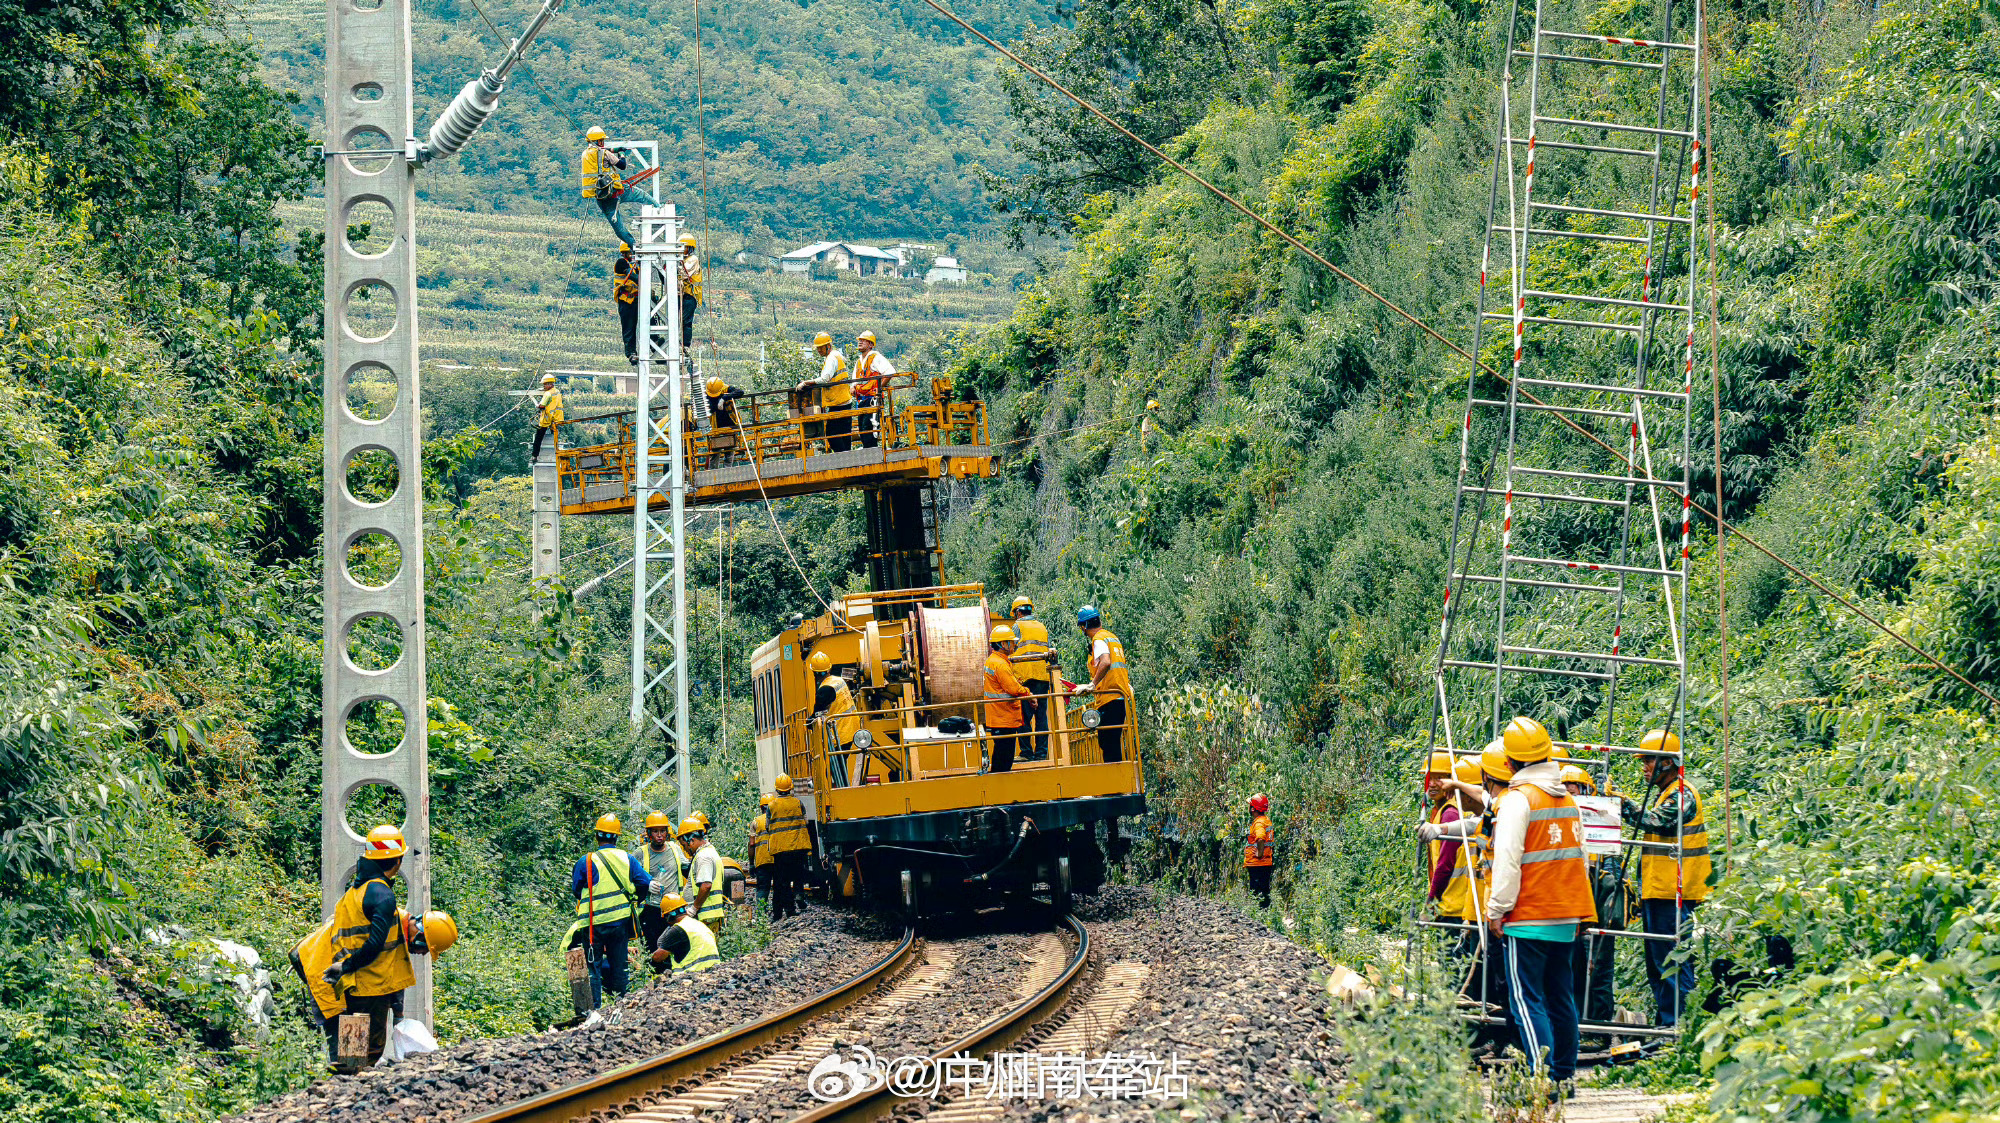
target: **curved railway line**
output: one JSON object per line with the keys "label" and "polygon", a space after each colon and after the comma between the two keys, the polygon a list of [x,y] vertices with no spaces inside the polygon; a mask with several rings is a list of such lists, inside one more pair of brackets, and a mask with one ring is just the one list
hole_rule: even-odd
{"label": "curved railway line", "polygon": [[[907,927],[896,947],[872,965],[807,1000],[660,1055],[467,1118],[462,1123],[656,1123],[723,1114],[740,1101],[772,1118],[771,1092],[788,1099],[804,1093],[808,1068],[860,1034],[912,1021],[921,1002],[963,993],[960,967],[977,955],[1005,961],[1010,954],[982,933],[928,943]],[[1035,1041],[1056,1045],[1085,1040],[1128,1008],[1142,981],[1124,964],[1105,972],[1093,969],[1090,933],[1076,917],[1066,915],[1057,931],[1025,938],[1017,970],[998,975],[1015,988],[997,1011],[984,1012],[968,1030],[939,1026],[939,1035],[952,1034],[942,1046],[920,1050],[933,1061],[961,1054],[980,1057]],[[879,1084],[852,1097],[789,1113],[796,1123],[869,1120],[928,1115],[955,1123],[997,1117],[997,1106],[899,1095],[895,1083]]]}

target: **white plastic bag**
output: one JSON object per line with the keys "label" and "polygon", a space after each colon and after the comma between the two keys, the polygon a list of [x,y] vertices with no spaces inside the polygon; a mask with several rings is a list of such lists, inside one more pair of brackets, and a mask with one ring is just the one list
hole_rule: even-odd
{"label": "white plastic bag", "polygon": [[420,1021],[410,1018],[404,1018],[396,1023],[392,1028],[377,1066],[391,1064],[420,1053],[436,1051],[439,1046],[431,1031]]}

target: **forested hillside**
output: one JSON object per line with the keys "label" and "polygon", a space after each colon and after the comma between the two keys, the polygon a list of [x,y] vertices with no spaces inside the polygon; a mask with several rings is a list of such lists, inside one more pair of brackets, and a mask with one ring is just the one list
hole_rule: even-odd
{"label": "forested hillside", "polygon": [[[600,123],[616,137],[659,140],[663,157],[663,195],[712,223],[778,253],[811,240],[919,235],[940,242],[991,226],[980,172],[1007,176],[1019,166],[1006,141],[1013,132],[991,61],[916,0],[836,0],[767,4],[728,0],[699,7],[708,163],[703,183],[694,42],[696,8],[641,0],[600,0],[569,6],[552,21],[506,94],[505,110],[466,151],[425,178],[423,199],[462,210],[560,214],[590,205],[578,197],[576,161],[586,127]],[[414,34],[419,129],[427,126],[467,81],[494,62],[539,3],[428,0],[417,5]],[[250,0],[229,23],[250,31],[272,83],[300,92],[299,120],[317,125],[323,86],[324,5],[312,0]],[[1054,8],[1041,0],[984,0],[962,6],[962,13],[996,35],[1013,37],[1032,24],[1052,22]]]}
{"label": "forested hillside", "polygon": [[[200,936],[244,939],[273,963],[318,919],[319,240],[287,234],[276,208],[316,192],[308,108],[263,81],[272,72],[315,98],[313,9],[247,12],[278,58],[262,60],[202,4],[117,0],[0,15],[0,636],[0,1118],[208,1120],[314,1078],[319,1047],[283,977],[271,1034],[254,1034]],[[1070,232],[1077,246],[997,328],[941,343],[932,355],[992,405],[1006,473],[951,509],[946,574],[1064,611],[1094,601],[1127,641],[1144,714],[1155,820],[1128,876],[1224,891],[1244,796],[1270,791],[1288,849],[1273,921],[1332,958],[1389,971],[1415,903],[1412,782],[1424,743],[1466,364],[1016,74],[1003,81],[914,7],[703,5],[719,96],[710,149],[737,169],[715,205],[738,233],[838,222],[846,234],[987,222],[973,164],[1020,160],[994,195],[1020,229]],[[1710,10],[1723,469],[1719,490],[1696,432],[1698,496],[1990,690],[2000,681],[2000,435],[1992,423],[2000,354],[2000,12],[1983,0],[1905,0],[1893,5],[1723,2]],[[1996,741],[1987,702],[1889,643],[1866,623],[1732,540],[1729,555],[1731,757],[1723,763],[1715,531],[1697,526],[1689,748],[1727,857],[1697,950],[1759,965],[1764,935],[1785,935],[1799,952],[1793,975],[1710,1016],[1650,1072],[1696,1083],[1721,1118],[1971,1119],[2000,1113]],[[1197,169],[1454,339],[1470,340],[1502,10],[1461,0],[1079,5],[1066,32],[1024,9],[969,10]],[[483,385],[438,394],[426,455],[435,892],[468,935],[439,965],[440,1030],[447,1039],[540,1029],[561,1013],[567,870],[591,823],[651,762],[625,728],[621,593],[580,600],[530,586],[517,434],[481,431]],[[435,180],[442,202],[544,215],[565,196],[579,110],[688,135],[687,10],[570,7],[468,167]],[[857,504],[801,501],[777,507],[796,565],[764,512],[696,529],[697,794],[733,853],[752,805],[741,662],[782,616],[856,580]],[[1355,1081],[1326,1093],[1330,1118],[1460,1118],[1476,1105],[1445,1023],[1393,1008],[1340,1026]],[[499,46],[475,12],[434,8],[417,32],[431,110]],[[616,559],[617,526],[573,523],[564,547],[580,576]],[[1589,692],[1511,696],[1562,732],[1596,712]],[[1635,724],[1671,702],[1643,684],[1625,704]],[[1628,952],[1620,995],[1636,1009],[1645,984]],[[1629,5],[1604,3],[1593,24],[1623,34]],[[499,272],[466,287],[518,296]]]}

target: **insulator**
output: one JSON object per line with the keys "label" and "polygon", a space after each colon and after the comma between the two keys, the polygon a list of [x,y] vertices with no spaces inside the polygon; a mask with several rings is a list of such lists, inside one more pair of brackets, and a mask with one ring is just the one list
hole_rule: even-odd
{"label": "insulator", "polygon": [[420,147],[417,159],[418,164],[454,155],[497,109],[499,95],[505,82],[488,70],[465,85],[431,129],[424,145]]}

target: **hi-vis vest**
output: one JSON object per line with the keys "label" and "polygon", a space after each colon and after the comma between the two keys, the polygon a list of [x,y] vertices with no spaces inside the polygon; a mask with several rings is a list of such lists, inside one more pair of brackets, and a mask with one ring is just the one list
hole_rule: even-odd
{"label": "hi-vis vest", "polygon": [[1030,617],[1021,617],[1014,622],[1013,629],[1017,644],[1016,650],[1011,657],[1017,677],[1025,683],[1046,683],[1050,681],[1049,659],[1052,647],[1047,629],[1041,622]]}
{"label": "hi-vis vest", "polygon": [[565,405],[560,391],[553,388],[541,395],[538,401],[537,426],[545,428],[552,428],[563,424],[565,420]]}
{"label": "hi-vis vest", "polygon": [[1489,902],[1491,887],[1492,844],[1491,835],[1492,818],[1490,812],[1479,819],[1477,831],[1462,848],[1461,853],[1470,852],[1468,861],[1471,890],[1466,896],[1459,917],[1467,923],[1483,924],[1490,916]]}
{"label": "hi-vis vest", "polygon": [[850,745],[861,721],[853,696],[844,678],[838,675],[829,675],[825,681],[835,692],[826,712],[826,717],[833,725],[841,746]]}
{"label": "hi-vis vest", "polygon": [[586,198],[596,198],[600,196],[600,185],[606,193],[620,191],[623,187],[623,181],[615,169],[617,156],[608,149],[593,143],[586,146],[581,155],[580,195]]}
{"label": "hi-vis vest", "polygon": [[719,961],[719,954],[714,934],[705,924],[684,914],[674,924],[685,934],[689,942],[689,949],[685,954],[671,961],[670,966],[674,972],[697,972],[713,968]]}
{"label": "hi-vis vest", "polygon": [[1520,872],[1520,889],[1516,904],[1504,919],[1509,924],[1552,923],[1575,921],[1593,922],[1597,916],[1581,839],[1581,815],[1572,797],[1566,793],[1555,797],[1534,784],[1518,784],[1509,789],[1525,795],[1529,808]]}
{"label": "hi-vis vest", "polygon": [[1130,697],[1131,687],[1122,642],[1107,628],[1100,627],[1090,639],[1093,650],[1096,643],[1101,641],[1107,645],[1110,665],[1109,670],[1097,685],[1096,697],[1100,705],[1117,699]]}
{"label": "hi-vis vest", "polygon": [[836,349],[826,357],[834,363],[834,381],[821,387],[821,408],[832,409],[849,407],[853,396],[853,385],[846,379],[847,371],[847,364],[843,353]]}
{"label": "hi-vis vest", "polygon": [[753,870],[769,864],[768,847],[765,836],[767,824],[766,815],[760,814],[751,822],[751,833],[748,845],[748,853],[749,863]]}
{"label": "hi-vis vest", "polygon": [[1021,685],[1013,676],[1012,667],[1007,657],[996,651],[989,653],[985,663],[984,682],[984,724],[990,729],[1017,729],[1025,723],[1019,696],[1006,688],[1010,683],[1017,687]]}
{"label": "hi-vis vest", "polygon": [[667,886],[684,884],[685,874],[685,860],[676,843],[670,840],[666,848],[655,852],[650,845],[643,845],[630,852],[652,880],[653,884],[648,903],[656,907],[666,891]]}
{"label": "hi-vis vest", "polygon": [[765,834],[765,841],[773,858],[786,853],[809,850],[811,842],[806,829],[806,815],[802,802],[794,796],[780,794],[774,797],[767,811],[768,818]]}
{"label": "hi-vis vest", "polygon": [[1710,893],[1709,881],[1712,865],[1705,816],[1698,794],[1681,777],[1659,794],[1652,806],[1658,808],[1679,790],[1695,803],[1695,813],[1678,834],[1642,832],[1642,841],[1668,845],[1680,843],[1682,859],[1678,869],[1671,851],[1644,850],[1641,859],[1641,899],[1703,901]]}
{"label": "hi-vis vest", "polygon": [[873,350],[860,354],[855,361],[853,371],[855,379],[853,390],[856,396],[872,398],[880,395],[883,376],[872,374],[880,355]]}
{"label": "hi-vis vest", "polygon": [[[413,969],[400,924],[392,924],[380,954],[359,970],[346,976],[345,989],[347,994],[359,996],[377,996],[393,994],[414,985]],[[366,942],[371,924],[363,911],[363,896],[368,885],[378,881],[389,887],[387,880],[377,878],[351,888],[341,897],[334,910],[333,962],[344,961]]]}
{"label": "hi-vis vest", "polygon": [[1275,858],[1275,829],[1268,816],[1260,814],[1254,818],[1248,834],[1244,850],[1244,867],[1249,868],[1271,867]]}
{"label": "hi-vis vest", "polygon": [[639,286],[636,273],[630,262],[621,258],[614,266],[614,298],[619,303],[636,304]]}
{"label": "hi-vis vest", "polygon": [[[698,862],[704,853],[709,857],[714,872],[709,895],[703,902],[697,917],[705,926],[722,920],[727,912],[727,899],[724,892],[723,881],[724,868],[721,857],[712,844],[705,843],[695,854],[694,862]],[[694,867],[691,862],[689,880],[693,883]],[[692,891],[698,892],[698,882],[690,885]]]}
{"label": "hi-vis vest", "polygon": [[[1470,839],[1461,842],[1456,852],[1455,863],[1446,887],[1438,901],[1439,913],[1444,916],[1463,917],[1466,912],[1470,889],[1469,882],[1472,870]],[[1429,846],[1429,868],[1434,870],[1441,856],[1445,843],[1434,839]],[[1434,824],[1438,823],[1444,807],[1436,807],[1429,812],[1428,821]]]}
{"label": "hi-vis vest", "polygon": [[701,269],[696,268],[680,277],[680,292],[698,303],[703,297],[703,275]]}
{"label": "hi-vis vest", "polygon": [[601,927],[631,918],[637,906],[637,891],[631,879],[627,852],[615,847],[604,847],[592,853],[586,866],[586,887],[576,904],[576,919],[563,940],[568,945],[578,932],[592,926]]}

